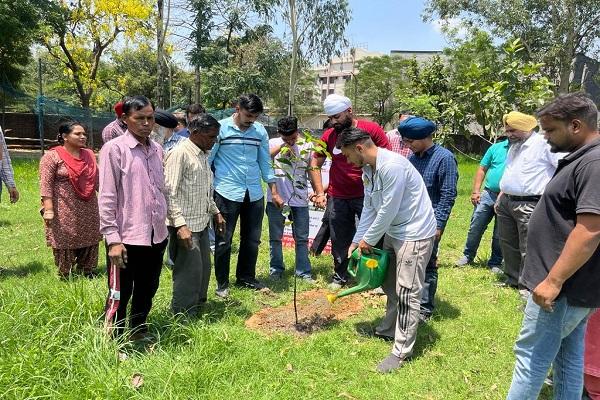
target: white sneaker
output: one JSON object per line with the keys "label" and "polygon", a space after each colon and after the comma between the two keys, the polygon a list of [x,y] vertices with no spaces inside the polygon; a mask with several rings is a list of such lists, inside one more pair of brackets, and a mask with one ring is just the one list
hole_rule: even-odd
{"label": "white sneaker", "polygon": [[229,297],[229,288],[217,288],[215,292],[216,296],[217,296],[224,299]]}
{"label": "white sneaker", "polygon": [[468,257],[463,255],[460,259],[455,262],[455,266],[460,267],[465,266],[471,263]]}

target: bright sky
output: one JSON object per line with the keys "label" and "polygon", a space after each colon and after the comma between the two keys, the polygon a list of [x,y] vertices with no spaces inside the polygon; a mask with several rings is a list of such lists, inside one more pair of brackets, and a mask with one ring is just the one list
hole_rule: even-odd
{"label": "bright sky", "polygon": [[352,11],[352,19],[347,29],[349,41],[353,47],[362,47],[361,44],[366,44],[369,50],[389,54],[390,50],[442,50],[447,44],[437,25],[432,22],[427,23],[422,21],[421,15],[425,6],[425,0],[349,0]]}
{"label": "bright sky", "polygon": [[[442,50],[447,44],[438,24],[434,22],[423,22],[421,15],[425,6],[425,0],[348,0],[352,11],[352,19],[347,29],[347,36],[351,47],[361,47],[387,54],[392,50]],[[184,51],[178,51],[174,58],[179,62],[187,64]],[[281,25],[275,25],[275,35],[282,35],[285,28]],[[179,33],[185,36],[189,34],[185,29]]]}

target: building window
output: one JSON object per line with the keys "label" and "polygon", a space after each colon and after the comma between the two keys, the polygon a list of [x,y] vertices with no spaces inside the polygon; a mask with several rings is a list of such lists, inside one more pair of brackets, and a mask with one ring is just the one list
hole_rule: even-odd
{"label": "building window", "polygon": [[327,77],[321,77],[320,80],[321,83],[323,84],[327,84]]}
{"label": "building window", "polygon": [[333,94],[334,93],[334,89],[329,89],[329,94]]}
{"label": "building window", "polygon": [[330,84],[335,83],[335,82],[337,78],[335,77],[331,77],[330,76],[329,81]]}
{"label": "building window", "polygon": [[327,90],[322,90],[322,94],[321,99],[322,101],[326,99],[325,98],[327,97]]}

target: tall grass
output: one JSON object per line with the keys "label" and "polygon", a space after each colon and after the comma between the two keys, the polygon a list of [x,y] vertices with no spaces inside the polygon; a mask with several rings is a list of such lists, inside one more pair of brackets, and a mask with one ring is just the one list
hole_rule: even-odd
{"label": "tall grass", "polygon": [[[245,328],[244,321],[254,312],[268,305],[279,305],[291,301],[291,277],[275,285],[271,296],[233,288],[231,300],[221,301],[213,297],[214,279],[211,284],[209,303],[203,317],[191,320],[174,318],[168,310],[171,292],[171,272],[164,268],[149,322],[158,342],[148,347],[137,347],[108,340],[103,336],[100,321],[106,290],[105,275],[92,280],[77,278],[64,282],[58,280],[51,253],[45,244],[42,222],[38,212],[37,162],[15,160],[15,172],[21,196],[19,203],[11,206],[4,195],[0,207],[0,399],[245,399],[499,399],[505,397],[513,368],[512,347],[521,322],[520,302],[516,292],[495,286],[496,278],[482,267],[452,268],[453,262],[461,255],[472,209],[468,200],[475,163],[461,160],[458,200],[442,242],[437,314],[429,324],[421,326],[414,358],[397,373],[383,376],[374,372],[374,366],[390,352],[390,344],[365,335],[383,315],[383,303],[371,304],[359,315],[305,338],[277,335],[268,337]],[[311,259],[321,287],[326,284],[332,269],[331,257],[323,256]],[[268,273],[268,244],[265,218],[257,271],[265,280]],[[135,373],[144,377],[144,384],[136,389],[130,382]],[[489,232],[482,242],[481,256],[489,256]],[[285,251],[287,266],[293,265],[293,253]],[[119,362],[119,352],[126,352],[130,358]],[[310,287],[301,283],[300,291]]]}

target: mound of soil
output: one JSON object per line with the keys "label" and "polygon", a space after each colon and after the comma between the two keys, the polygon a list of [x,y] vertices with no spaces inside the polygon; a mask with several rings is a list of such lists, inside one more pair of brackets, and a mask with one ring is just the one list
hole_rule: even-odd
{"label": "mound of soil", "polygon": [[340,298],[331,305],[325,296],[329,293],[325,288],[298,293],[297,299],[298,325],[295,324],[294,306],[293,302],[279,307],[267,307],[252,315],[245,323],[247,328],[269,335],[277,332],[299,335],[307,335],[323,329],[335,322],[346,319],[361,312],[364,307],[362,296],[353,295]]}

